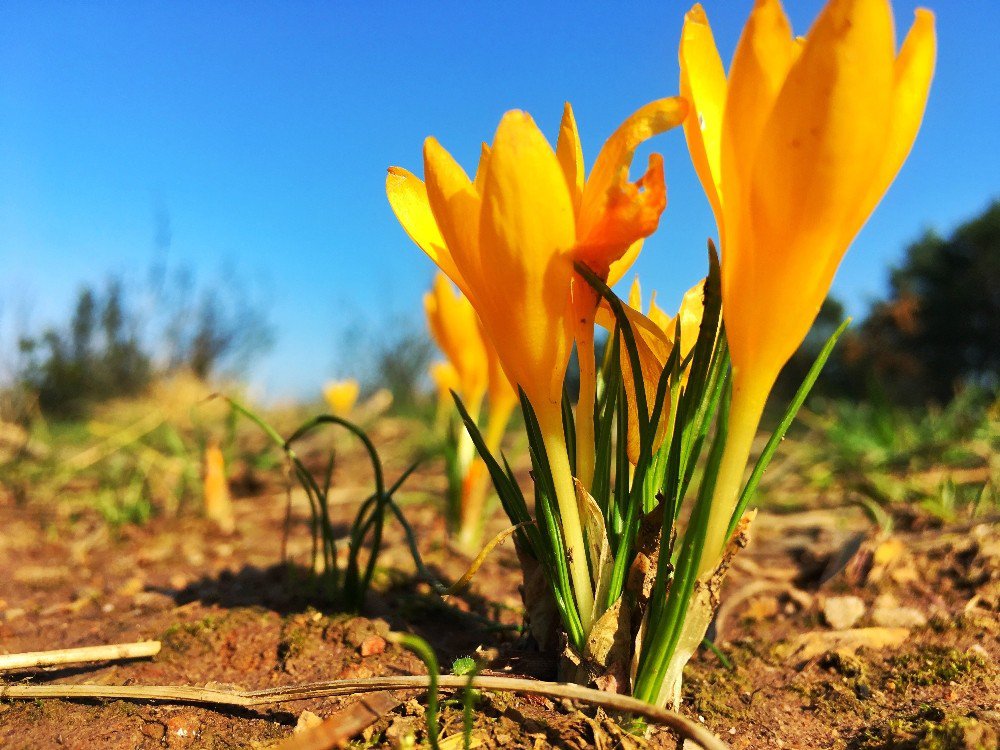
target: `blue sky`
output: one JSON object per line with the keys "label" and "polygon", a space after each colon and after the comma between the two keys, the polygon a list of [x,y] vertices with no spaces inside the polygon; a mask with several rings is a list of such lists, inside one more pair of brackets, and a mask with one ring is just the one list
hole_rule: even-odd
{"label": "blue sky", "polygon": [[[420,173],[423,137],[433,134],[469,169],[506,109],[527,109],[554,140],[563,101],[574,104],[589,164],[614,126],[642,103],[677,92],[676,49],[686,3],[377,2],[59,2],[7,0],[0,8],[0,352],[9,357],[14,331],[64,317],[79,286],[114,274],[138,280],[163,251],[172,266],[191,266],[204,281],[234,272],[267,302],[277,342],[251,379],[268,397],[316,396],[325,377],[351,374],[354,353],[344,338],[364,320],[375,328],[401,321],[419,322],[433,267],[397,226],[383,194],[385,168],[396,164]],[[885,269],[924,228],[948,229],[999,195],[1000,56],[996,43],[1000,6],[995,0],[943,0],[927,3],[937,12],[940,49],[937,74],[922,132],[897,181],[848,254],[833,288],[855,314],[884,289]],[[704,243],[715,227],[678,130],[655,139],[650,148],[665,155],[670,205],[636,266],[646,290],[653,288],[670,304],[704,272]],[[732,52],[751,0],[705,1],[724,61]],[[796,31],[804,34],[821,5],[818,0],[786,1]],[[915,2],[894,3],[900,38],[910,23]]]}

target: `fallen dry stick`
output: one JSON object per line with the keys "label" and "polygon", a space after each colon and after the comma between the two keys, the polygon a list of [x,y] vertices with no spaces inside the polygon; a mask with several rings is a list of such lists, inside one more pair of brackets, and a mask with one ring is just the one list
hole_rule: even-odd
{"label": "fallen dry stick", "polygon": [[[0,685],[0,699],[33,699],[52,698],[85,699],[101,698],[246,707],[323,697],[355,695],[386,690],[426,689],[430,683],[427,675],[413,675],[327,681],[253,691],[232,691],[184,686],[32,685]],[[481,689],[541,695],[552,698],[565,698],[595,705],[618,712],[641,716],[653,722],[667,726],[683,738],[691,740],[705,750],[729,750],[728,746],[705,728],[676,712],[651,705],[631,697],[607,693],[573,684],[548,682],[519,678],[476,676],[470,686]],[[440,688],[459,689],[469,685],[469,678],[442,674],[438,680]]]}
{"label": "fallen dry stick", "polygon": [[57,650],[11,654],[0,654],[0,671],[78,663],[131,659],[155,656],[160,651],[161,645],[159,641],[147,641],[143,642],[72,648]]}

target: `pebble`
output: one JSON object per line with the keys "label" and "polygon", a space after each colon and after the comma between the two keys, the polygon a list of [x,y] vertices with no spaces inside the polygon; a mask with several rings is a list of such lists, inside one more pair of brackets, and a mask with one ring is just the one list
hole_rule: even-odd
{"label": "pebble", "polygon": [[826,623],[836,630],[848,630],[864,616],[866,608],[864,602],[857,596],[840,596],[838,597],[828,597],[823,605],[823,616]]}
{"label": "pebble", "polygon": [[873,620],[878,626],[889,627],[917,628],[927,625],[927,617],[923,612],[915,608],[900,606],[898,600],[891,594],[882,594],[876,599],[872,615]]}
{"label": "pebble", "polygon": [[382,637],[378,635],[370,635],[362,642],[359,648],[362,657],[367,657],[380,654],[384,652],[387,644],[386,640]]}
{"label": "pebble", "polygon": [[294,734],[300,734],[324,722],[318,715],[308,710],[303,710],[299,716],[295,727],[293,731]]}

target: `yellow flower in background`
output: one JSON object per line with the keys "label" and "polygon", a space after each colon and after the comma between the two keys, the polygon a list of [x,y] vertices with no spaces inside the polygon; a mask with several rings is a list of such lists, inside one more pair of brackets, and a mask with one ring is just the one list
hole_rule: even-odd
{"label": "yellow flower in background", "polygon": [[435,421],[437,431],[443,430],[454,407],[451,391],[458,391],[460,381],[458,373],[454,366],[449,361],[441,361],[430,364],[429,373],[437,394],[437,407]]}
{"label": "yellow flower in background", "polygon": [[489,357],[477,314],[467,299],[454,291],[446,276],[440,273],[435,276],[432,290],[424,296],[424,306],[431,335],[450,363],[457,381],[453,386],[475,419],[478,414],[489,383],[490,370]]}
{"label": "yellow flower in background", "polygon": [[[451,390],[458,394],[473,420],[478,422],[484,399],[488,394],[488,414],[485,436],[487,447],[494,454],[498,451],[512,412],[519,399],[502,370],[492,344],[486,339],[477,315],[467,298],[453,290],[451,283],[442,272],[435,276],[433,288],[424,298],[425,309],[432,336],[449,360],[433,364],[430,372],[438,392],[438,411],[436,421],[442,429],[454,408]],[[457,519],[457,540],[460,547],[473,552],[480,541],[490,477],[481,461],[476,458],[474,445],[466,430],[460,429],[455,459],[463,479]]]}
{"label": "yellow flower in background", "polygon": [[204,470],[203,485],[204,507],[206,517],[215,522],[223,533],[230,534],[235,530],[235,521],[225,466],[223,453],[216,443],[211,443],[206,448],[204,458]]}
{"label": "yellow flower in background", "polygon": [[909,152],[921,122],[934,69],[936,46],[933,13],[921,8],[897,56],[892,13],[888,0],[830,0],[804,39],[795,39],[778,0],[758,0],[740,38],[727,79],[704,12],[697,4],[687,15],[680,44],[681,92],[693,105],[684,129],[694,165],[716,215],[722,248],[723,314],[732,357],[734,386],[729,432],[703,566],[714,562],[741,482],[750,446],[767,396],[780,369],[803,340],[827,294],[843,254],[889,186]]}
{"label": "yellow flower in background", "polygon": [[333,415],[340,417],[347,417],[353,409],[359,394],[359,383],[352,378],[339,381],[330,381],[323,388],[324,397]]}

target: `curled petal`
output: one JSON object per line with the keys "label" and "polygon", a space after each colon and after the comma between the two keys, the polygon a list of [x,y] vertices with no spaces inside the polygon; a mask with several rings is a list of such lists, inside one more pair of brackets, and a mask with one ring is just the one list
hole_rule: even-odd
{"label": "curled petal", "polygon": [[677,97],[655,101],[642,107],[627,119],[605,143],[586,182],[577,221],[578,248],[575,256],[585,262],[601,275],[606,275],[610,264],[622,256],[636,240],[646,237],[655,230],[666,202],[666,193],[663,178],[662,158],[657,155],[651,156],[647,173],[634,184],[629,182],[629,169],[637,147],[646,140],[681,123],[687,111],[687,102]]}
{"label": "curled petal", "polygon": [[658,154],[650,154],[648,171],[635,183],[627,182],[609,189],[603,211],[598,222],[592,225],[588,234],[580,239],[574,252],[576,258],[583,261],[601,276],[608,276],[611,263],[619,259],[633,247],[636,241],[650,235],[656,230],[661,215],[666,205],[666,191],[664,179],[662,157]]}

